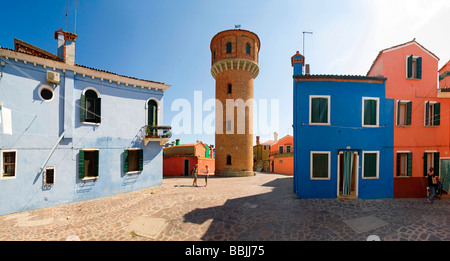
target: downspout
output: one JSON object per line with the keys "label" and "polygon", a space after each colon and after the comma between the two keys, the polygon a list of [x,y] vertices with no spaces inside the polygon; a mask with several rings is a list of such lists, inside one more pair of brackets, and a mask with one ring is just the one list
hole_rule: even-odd
{"label": "downspout", "polygon": [[64,131],[59,138],[56,144],[55,144],[45,160],[42,166],[38,172],[38,175],[41,174],[49,159],[53,153],[57,146],[60,142],[64,136],[65,132],[66,131]]}

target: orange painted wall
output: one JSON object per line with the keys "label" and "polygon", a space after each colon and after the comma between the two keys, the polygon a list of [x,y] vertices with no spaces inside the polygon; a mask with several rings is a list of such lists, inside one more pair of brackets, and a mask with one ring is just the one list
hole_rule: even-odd
{"label": "orange painted wall", "polygon": [[[270,154],[271,165],[273,164],[273,173],[289,174],[293,175],[294,170],[293,169],[293,153],[294,149],[293,142],[293,136],[287,135],[272,144]],[[291,146],[291,153],[286,153],[286,146]],[[280,146],[283,146],[283,154],[278,154]]]}
{"label": "orange painted wall", "polygon": [[[294,171],[293,168],[293,156],[289,157],[277,158],[273,158],[274,169],[274,173],[287,174],[291,174],[292,176]],[[280,164],[280,159],[283,162],[281,163]]]}
{"label": "orange painted wall", "polygon": [[[211,158],[199,158],[195,156],[163,156],[163,176],[184,176],[184,165],[185,159],[189,159],[189,170],[192,170],[197,163],[198,165],[198,170],[205,170],[207,164],[209,169],[209,174],[213,174],[215,170],[215,159]],[[198,175],[203,175],[203,172],[199,172]]]}
{"label": "orange painted wall", "polygon": [[[414,41],[404,44],[404,45],[382,51],[377,60],[368,74],[368,76],[375,76],[382,75],[387,78],[386,85],[386,98],[390,98],[395,99],[394,132],[394,167],[393,174],[395,179],[394,184],[394,198],[397,190],[401,189],[404,196],[413,195],[422,195],[417,190],[417,186],[411,184],[410,180],[406,181],[401,179],[408,179],[408,177],[396,177],[397,163],[396,156],[398,151],[407,151],[412,152],[412,176],[417,178],[424,177],[423,155],[425,151],[435,151],[440,152],[440,157],[450,157],[449,139],[450,121],[450,99],[437,98],[438,78],[438,59],[427,51]],[[441,105],[440,126],[425,127],[425,103],[429,101],[439,102]],[[397,102],[400,100],[412,101],[411,126],[397,126]],[[422,79],[407,79],[407,57],[411,55],[422,57]],[[417,179],[417,183],[423,184],[422,179]],[[423,185],[419,185],[420,189],[424,190]]]}

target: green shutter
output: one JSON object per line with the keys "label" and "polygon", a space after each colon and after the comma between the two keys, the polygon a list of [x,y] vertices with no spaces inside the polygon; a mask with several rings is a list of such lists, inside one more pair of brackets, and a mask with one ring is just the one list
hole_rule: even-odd
{"label": "green shutter", "polygon": [[407,176],[412,176],[412,154],[410,151],[407,155]]}
{"label": "green shutter", "polygon": [[401,154],[399,153],[397,153],[397,161],[396,170],[397,176],[400,176],[400,172],[401,158]]}
{"label": "green shutter", "polygon": [[85,122],[86,116],[86,99],[85,95],[82,94],[80,100],[80,120],[81,122]]}
{"label": "green shutter", "polygon": [[123,165],[124,173],[127,173],[129,170],[129,163],[128,150],[124,150],[123,155]]}
{"label": "green shutter", "polygon": [[407,62],[407,78],[412,78],[412,65],[413,55],[412,55],[408,57]]}
{"label": "green shutter", "polygon": [[101,121],[101,98],[96,98],[95,107],[95,121],[96,123],[100,123]]}
{"label": "green shutter", "polygon": [[139,164],[139,171],[142,171],[143,169],[143,151],[141,148],[139,151],[138,149]]}
{"label": "green shutter", "polygon": [[440,103],[435,103],[434,106],[434,114],[433,125],[435,126],[439,126],[440,124]]}
{"label": "green shutter", "polygon": [[434,155],[434,174],[437,176],[439,176],[439,170],[440,156],[439,152],[435,152]]}
{"label": "green shutter", "polygon": [[99,173],[99,151],[97,150],[95,151],[94,152],[95,161],[94,164],[94,176],[98,177]]}
{"label": "green shutter", "polygon": [[376,113],[377,113],[376,109],[377,103],[376,105],[376,100],[364,100],[364,125],[376,125]]}
{"label": "green shutter", "polygon": [[313,178],[327,178],[328,176],[328,154],[313,154]]}
{"label": "green shutter", "polygon": [[400,101],[401,100],[397,101],[397,126],[400,126]]}
{"label": "green shutter", "polygon": [[81,150],[79,152],[79,159],[78,163],[79,167],[79,179],[83,179],[84,177],[85,172],[84,157],[84,152],[85,151]]}
{"label": "green shutter", "polygon": [[429,102],[426,102],[425,105],[425,126],[429,126],[430,125],[429,112]]}
{"label": "green shutter", "polygon": [[321,98],[320,101],[320,122],[323,123],[327,123],[328,121],[328,99],[324,98]]}
{"label": "green shutter", "polygon": [[427,154],[429,154],[425,152],[423,156],[423,176],[427,176],[428,169],[427,166]]}
{"label": "green shutter", "polygon": [[418,57],[416,60],[417,70],[417,79],[421,79],[422,71],[422,57]]}
{"label": "green shutter", "polygon": [[412,106],[412,102],[408,102],[406,105],[407,112],[406,113],[406,125],[411,125],[411,120]]}
{"label": "green shutter", "polygon": [[364,153],[364,177],[376,177],[377,163],[377,154],[375,153]]}
{"label": "green shutter", "polygon": [[312,101],[311,122],[314,123],[328,123],[328,99],[326,98],[313,98]]}

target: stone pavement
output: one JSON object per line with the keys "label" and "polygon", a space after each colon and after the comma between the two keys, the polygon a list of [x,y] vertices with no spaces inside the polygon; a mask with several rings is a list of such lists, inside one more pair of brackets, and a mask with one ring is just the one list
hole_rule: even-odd
{"label": "stone pavement", "polygon": [[376,235],[382,240],[390,241],[403,240],[450,240],[450,197],[435,201],[435,205],[431,205],[424,199],[389,199],[369,200],[347,199],[298,199],[292,191],[292,176],[274,174],[258,173],[255,177],[225,178],[210,176],[208,186],[204,187],[204,179],[199,178],[199,187],[192,187],[192,179],[184,177],[165,178],[160,186],[140,191],[79,203],[0,216],[0,240],[21,240],[32,241],[36,240],[129,241],[145,241],[149,240],[166,241],[241,241],[324,240],[329,241],[365,240],[372,235]]}

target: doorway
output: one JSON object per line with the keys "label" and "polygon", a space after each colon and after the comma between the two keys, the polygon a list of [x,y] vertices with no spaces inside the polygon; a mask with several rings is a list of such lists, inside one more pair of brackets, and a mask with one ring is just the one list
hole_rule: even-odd
{"label": "doorway", "polygon": [[184,159],[184,175],[187,176],[189,175],[189,170],[190,160],[188,159]]}
{"label": "doorway", "polygon": [[442,187],[445,192],[450,193],[450,159],[441,159],[441,161],[440,168],[441,166],[440,175],[440,180],[442,183]]}
{"label": "doorway", "polygon": [[359,155],[358,151],[348,150],[344,151],[339,151],[338,156],[338,171],[337,175],[338,177],[338,181],[337,196],[343,198],[358,198],[358,173],[359,159],[358,155]]}

